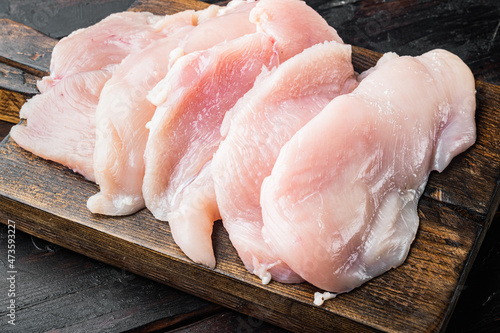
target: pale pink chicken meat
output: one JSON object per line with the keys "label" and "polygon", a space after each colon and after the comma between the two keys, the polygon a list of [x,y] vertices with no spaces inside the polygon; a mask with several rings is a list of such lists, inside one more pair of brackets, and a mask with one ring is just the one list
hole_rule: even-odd
{"label": "pale pink chicken meat", "polygon": [[265,32],[275,37],[281,63],[313,45],[327,41],[336,41],[342,43],[342,39],[338,35],[335,29],[328,24],[315,10],[307,5],[304,1],[298,0],[260,0],[255,9],[251,12],[250,21],[256,24],[258,31]]}
{"label": "pale pink chicken meat", "polygon": [[[250,10],[255,7],[255,2],[233,1],[225,8],[213,6],[201,11],[184,11],[165,18],[161,22],[164,33],[168,28],[168,36],[153,43],[142,51],[130,55],[118,66],[112,77],[105,86],[101,95],[96,115],[97,133],[94,161],[96,180],[100,187],[100,192],[88,199],[87,207],[94,213],[110,215],[126,215],[134,213],[145,206],[142,190],[142,184],[145,170],[143,157],[148,135],[146,125],[151,119],[157,107],[146,98],[149,91],[163,79],[175,61],[182,55],[207,48],[225,41],[230,40],[256,31],[255,26],[248,21]],[[164,85],[176,84],[169,80],[164,80]]]}
{"label": "pale pink chicken meat", "polygon": [[150,124],[150,133],[145,152],[146,169],[143,187],[143,192],[146,204],[157,219],[168,220],[175,241],[187,256],[194,261],[211,267],[215,267],[215,259],[212,247],[211,235],[213,222],[219,218],[210,168],[212,157],[221,140],[220,125],[225,114],[245,92],[249,90],[263,67],[269,67],[277,64],[277,57],[274,51],[274,42],[272,38],[262,33],[253,33],[215,46],[205,51],[196,52],[178,59],[163,81],[151,93],[151,100],[157,100],[159,105]]}
{"label": "pale pink chicken meat", "polygon": [[[341,41],[336,32],[314,11],[299,1],[290,1],[286,4],[290,11],[294,11],[294,21],[287,18],[278,19],[280,10],[284,9],[283,3],[279,0],[266,0],[258,2],[254,9],[250,13],[250,22],[256,23],[256,29],[265,32],[275,40],[275,49],[278,53],[280,62],[285,60],[296,53],[319,42],[334,40]],[[218,217],[217,205],[214,198],[212,189],[209,181],[202,190],[197,190],[198,195],[181,187],[183,193],[190,193],[194,197],[199,197],[203,193],[204,203],[196,209],[187,210],[190,221],[199,220],[198,224],[191,222],[183,224],[179,222],[173,222],[174,216],[178,221],[182,220],[176,216],[183,216],[171,213],[170,216],[159,208],[154,206],[163,205],[166,212],[172,211],[169,206],[172,200],[178,199],[179,190],[175,196],[156,195],[146,194],[147,187],[144,183],[143,189],[144,195],[155,198],[154,203],[146,198],[146,205],[158,219],[168,219],[177,242],[187,255],[196,262],[208,263],[211,267],[216,260],[212,257],[201,260],[196,259],[195,255],[189,253],[194,249],[193,244],[197,244],[202,237],[206,240],[206,250],[197,249],[198,253],[208,253],[212,255],[209,246],[211,242],[210,233],[213,220]],[[239,21],[235,20],[225,33],[230,33],[235,27],[247,22],[241,17]],[[157,92],[153,98],[157,100],[154,104],[158,104],[166,97]],[[297,35],[296,25],[302,26],[301,32],[308,36]],[[297,281],[296,275],[289,272],[289,280]],[[170,82],[166,79],[163,84],[170,92]],[[310,26],[322,28],[318,30],[311,30]],[[182,240],[186,245],[182,245],[180,236],[175,235],[183,235]],[[295,47],[288,50],[295,40]],[[161,192],[161,188],[151,193]],[[149,173],[146,166],[146,179]],[[178,207],[187,207],[184,203]],[[159,186],[155,182],[152,186]],[[177,185],[171,188],[180,188]],[[196,234],[192,233],[196,229]]]}
{"label": "pale pink chicken meat", "polygon": [[112,74],[104,69],[73,75],[65,79],[64,84],[59,84],[46,93],[35,96],[21,108],[20,117],[27,120],[25,124],[19,124],[13,127],[10,132],[11,137],[20,146],[43,158],[52,160],[62,164],[81,174],[87,179],[93,181],[95,180],[93,168],[93,154],[95,142],[95,110],[103,85]]}
{"label": "pale pink chicken meat", "polygon": [[[231,40],[236,38],[256,31],[256,26],[249,21],[249,16],[252,9],[256,6],[257,2],[251,0],[247,1],[241,0],[233,0],[224,7],[218,7],[205,10],[211,16],[201,18],[199,23],[191,33],[190,36],[180,43],[179,48],[187,53],[190,50],[205,50],[221,42]],[[216,14],[216,19],[206,19],[211,17]]]}
{"label": "pale pink chicken meat", "polygon": [[15,126],[12,131],[12,138],[25,149],[37,155],[60,163],[81,174],[89,180],[96,181],[93,169],[93,153],[95,141],[95,113],[101,90],[115,68],[126,56],[143,48],[154,40],[166,36],[155,25],[165,18],[147,13],[120,13],[113,15],[90,27],[76,31],[61,40],[54,48],[51,60],[51,75],[43,78],[37,85],[41,93],[28,101],[22,108],[21,117],[27,119],[27,125]]}
{"label": "pale pink chicken meat", "polygon": [[332,292],[347,292],[376,276],[403,263],[416,233],[419,222],[417,206],[431,170],[443,170],[454,156],[464,151],[475,142],[475,83],[471,71],[458,57],[444,50],[436,50],[414,58],[387,54],[366,74],[356,90],[350,94],[337,97],[318,115],[296,133],[282,149],[269,177],[265,179],[261,189],[261,199],[264,227],[262,232],[267,242],[290,267],[307,281],[319,288]]}
{"label": "pale pink chicken meat", "polygon": [[111,215],[127,215],[137,211],[145,206],[142,194],[142,182],[144,174],[144,167],[143,156],[148,134],[145,124],[151,119],[156,107],[146,99],[148,93],[168,72],[169,65],[168,56],[178,45],[188,32],[194,28],[193,23],[194,11],[185,11],[169,17],[170,35],[154,42],[143,50],[132,54],[127,57],[118,65],[111,78],[104,86],[96,111],[96,143],[94,153],[94,169],[96,181],[100,188],[99,192],[89,198],[87,206],[92,213]]}
{"label": "pale pink chicken meat", "polygon": [[[155,26],[163,17],[144,12],[140,13],[132,12],[122,12],[112,14],[94,25],[89,27],[77,30],[61,40],[54,48],[51,56],[50,77],[46,77],[53,83],[74,74],[102,69],[118,63],[131,53],[136,52],[147,46],[153,41],[164,36]],[[41,86],[41,92],[45,91],[43,82]]]}
{"label": "pale pink chicken meat", "polygon": [[226,116],[221,128],[221,132],[224,139],[214,157],[212,168],[216,195],[223,223],[230,237],[231,241],[248,270],[259,276],[266,284],[271,278],[283,282],[298,282],[302,280],[268,247],[261,235],[262,221],[260,202],[260,187],[264,178],[269,175],[281,148],[292,136],[299,129],[323,109],[332,99],[340,94],[351,92],[357,85],[351,61],[351,47],[334,41],[315,45],[288,60],[275,69],[259,76],[254,86],[235,106]]}

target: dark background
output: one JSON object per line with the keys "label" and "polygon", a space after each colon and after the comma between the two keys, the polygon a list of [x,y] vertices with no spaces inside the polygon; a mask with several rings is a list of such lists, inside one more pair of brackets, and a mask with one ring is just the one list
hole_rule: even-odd
{"label": "dark background", "polygon": [[[242,315],[122,270],[106,265],[18,231],[16,240],[17,248],[16,258],[23,280],[18,282],[18,289],[23,290],[25,295],[19,298],[25,306],[18,311],[18,321],[24,328],[18,332],[60,330],[74,332],[113,331],[153,331],[174,330],[199,332],[208,331],[279,332],[283,330],[265,323],[258,318]],[[400,54],[416,55],[435,48],[444,48],[457,54],[470,66],[477,79],[500,85],[500,0],[466,0],[445,1],[415,0],[389,1],[365,0],[321,1],[315,0],[306,2],[319,12],[336,29],[345,42],[380,52],[394,51]],[[496,214],[467,280],[461,288],[462,292],[448,326],[446,332],[500,332],[500,214]],[[55,38],[61,38],[77,28],[89,26],[113,12],[125,10],[134,0],[44,0],[40,1],[20,0],[0,0],[0,18],[7,18],[23,23]],[[7,239],[7,227],[0,225],[0,245]],[[8,123],[0,123],[0,138],[6,135],[10,127]],[[0,318],[0,331],[6,329],[4,318]]]}

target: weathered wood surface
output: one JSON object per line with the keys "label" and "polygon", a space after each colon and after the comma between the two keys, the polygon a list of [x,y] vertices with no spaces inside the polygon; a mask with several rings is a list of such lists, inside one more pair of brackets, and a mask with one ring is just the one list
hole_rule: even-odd
{"label": "weathered wood surface", "polygon": [[15,91],[5,90],[0,88],[0,121],[4,121],[16,124],[20,121],[19,116],[19,111],[21,107],[26,101],[30,97],[26,95]]}
{"label": "weathered wood surface", "polygon": [[50,61],[52,50],[58,40],[49,37],[31,28],[8,19],[0,19],[0,120],[16,123],[19,122],[19,110],[26,100],[38,92],[36,85],[36,80],[41,78],[49,73]]}
{"label": "weathered wood surface", "polygon": [[[175,328],[191,317],[205,318],[221,311],[221,307],[172,288],[154,282],[121,269],[112,268],[102,263],[82,256],[40,239],[18,231],[16,235],[16,259],[18,270],[16,285],[17,320],[16,328],[17,332],[45,332],[57,327],[64,327],[67,332],[95,332],[110,331],[121,332],[133,328],[139,331],[147,327],[159,329]],[[7,227],[0,224],[0,240],[6,240]],[[2,277],[0,284],[2,290],[9,290],[9,281]],[[0,304],[8,304],[7,293],[0,293]],[[3,317],[0,323],[0,331],[5,332],[8,327]],[[5,316],[4,308],[1,315]]]}
{"label": "weathered wood surface", "polygon": [[32,96],[38,93],[38,90],[36,86],[36,81],[39,79],[36,76],[29,74],[18,68],[16,68],[0,62],[0,89],[11,90],[9,91],[18,92],[30,96]]}
{"label": "weathered wood surface", "polygon": [[[350,294],[341,296],[335,300],[334,309],[319,309],[312,307],[316,311],[330,312],[326,319],[332,321],[338,327],[355,329],[365,324],[364,329],[377,328],[387,330],[395,329],[400,330],[424,329],[437,330],[449,316],[457,291],[449,287],[456,283],[456,290],[461,286],[460,281],[469,267],[490,220],[495,203],[482,200],[482,206],[474,207],[474,202],[463,195],[449,198],[446,193],[456,195],[456,191],[445,186],[462,186],[461,184],[468,175],[458,173],[453,184],[447,184],[445,175],[434,175],[426,192],[429,197],[421,201],[419,213],[423,221],[415,244],[406,263],[401,267],[382,276]],[[251,298],[265,298],[269,296],[249,276],[251,289],[243,288],[236,297],[227,299],[219,295],[212,295],[222,292],[213,288],[214,282],[208,283],[203,269],[195,265],[190,265],[181,253],[174,252],[168,254],[173,260],[189,267],[184,276],[188,281],[182,281],[157,278],[161,273],[145,273],[153,278],[236,308],[240,311],[286,326],[286,318],[295,315],[309,316],[313,318],[297,323],[293,321],[287,327],[293,329],[302,328],[311,321],[325,320],[318,314],[310,315],[310,305],[312,289],[294,290],[295,286],[286,286],[284,291],[275,282],[268,301],[247,300],[245,293],[254,293]],[[34,190],[34,199],[42,201],[52,197],[53,202],[43,204],[45,213],[37,214],[37,208],[27,215],[33,217],[36,225],[31,225],[20,218],[20,224],[32,232],[66,245],[63,235],[68,235],[71,220],[58,210],[55,214],[50,212],[56,202],[63,200],[69,189],[57,195],[58,188],[51,189],[49,194],[46,187],[34,184],[34,180],[25,179],[33,184],[24,191]],[[120,235],[104,236],[98,234],[107,232],[103,227],[113,228],[112,221],[105,220],[91,227],[90,236],[82,235],[68,247],[72,247],[81,252],[100,258],[108,252],[113,251],[123,254],[135,246],[148,249],[148,239],[136,242],[133,234],[128,234],[124,242],[130,244],[124,245],[119,242]],[[125,267],[144,275],[144,270],[149,268],[146,263],[147,259],[156,257],[146,250],[146,255],[135,255],[135,259],[143,262],[132,264],[114,257],[102,259],[121,267]],[[498,163],[498,155],[486,149],[477,150],[477,155],[486,156],[479,163],[470,158],[465,164],[474,163],[471,167],[480,181],[485,174],[494,180],[494,173],[488,175],[484,170],[479,171],[473,168],[486,160],[490,163]],[[37,161],[42,163],[42,170],[56,170],[56,174],[49,173],[46,178],[53,176],[61,180],[72,179],[73,175],[52,163],[44,161]],[[222,242],[222,247],[218,249],[217,254],[222,255],[231,262],[232,258],[236,260],[229,244]],[[498,154],[498,126],[495,133],[486,128],[481,135],[491,135]],[[374,62],[374,58],[360,55],[355,61],[359,67],[365,66],[361,58],[368,64]],[[30,201],[10,207],[11,200],[7,200],[6,207],[18,213]],[[90,188],[79,185],[77,180],[73,185],[82,198]],[[114,239],[120,245],[113,249],[102,244],[105,239]],[[98,248],[88,250],[79,243],[99,241]],[[235,284],[225,283],[223,278],[218,285],[224,293]],[[246,274],[240,267],[228,275],[239,280],[241,274]],[[499,119],[498,113],[491,115],[486,111],[484,121]],[[411,281],[422,283],[437,283],[435,287],[428,284],[415,289]],[[189,284],[199,280],[201,290],[192,290]],[[152,262],[153,270],[170,269],[156,266],[163,258]],[[440,273],[438,282],[426,280],[436,273]],[[215,237],[227,237],[219,227]],[[279,310],[269,309],[270,306],[279,305],[282,300],[286,306],[278,306]],[[290,290],[298,293],[299,302],[290,294]],[[80,214],[81,207],[75,209],[71,208],[72,214]],[[477,187],[472,193],[481,195],[482,189]],[[13,185],[20,185],[24,181],[21,176]],[[432,316],[434,321],[431,326],[425,326]],[[428,189],[434,184],[440,192]],[[385,326],[387,321],[396,321],[389,327]],[[467,188],[474,187],[475,183],[472,179]],[[49,217],[51,221],[47,227],[43,225]],[[139,222],[134,221],[131,226],[138,228]],[[302,304],[307,303],[306,310],[295,303]],[[459,205],[464,202],[469,205],[465,209]],[[498,94],[493,89],[492,96],[498,98]],[[284,301],[279,297],[293,297]],[[225,265],[217,267],[224,272]],[[440,179],[444,181],[444,188],[439,183]],[[23,175],[29,175],[29,171],[24,170]],[[488,105],[489,99],[485,97],[484,102]],[[359,317],[358,310],[365,313]],[[24,168],[31,163],[28,157],[28,161]],[[488,145],[486,136],[483,142]],[[8,142],[4,148],[12,145]],[[143,10],[146,4],[142,1]],[[200,278],[191,275],[196,273]],[[43,173],[35,177],[43,177]],[[23,169],[23,164],[17,166]],[[106,251],[100,254],[94,252]],[[122,225],[119,231],[126,226]],[[248,284],[244,277],[243,282]],[[331,328],[323,326],[322,329]],[[51,225],[55,230],[50,230]]]}
{"label": "weathered wood surface", "polygon": [[37,77],[27,73],[22,70],[0,62],[0,120],[15,123],[19,123],[19,111],[21,107],[26,101],[29,98],[38,93],[36,86]]}
{"label": "weathered wood surface", "polygon": [[369,282],[353,292],[341,296],[319,308],[312,304],[315,288],[308,284],[286,285],[274,282],[264,287],[255,276],[249,274],[239,260],[223,228],[217,223],[214,233],[217,267],[213,271],[190,262],[173,242],[168,224],[156,221],[146,209],[132,216],[123,218],[93,216],[86,208],[86,199],[97,190],[96,186],[61,166],[38,158],[20,148],[9,139],[4,144],[0,152],[0,192],[3,196],[0,202],[0,210],[9,218],[16,221],[17,228],[89,256],[186,291],[255,317],[261,317],[268,321],[294,331],[312,329],[323,331],[334,327],[346,329],[375,329],[397,331],[410,329],[419,331],[438,330],[443,323],[468,259],[472,254],[478,234],[483,230],[481,225],[463,216],[452,208],[430,199],[422,199],[419,206],[421,226],[406,262],[401,266]]}
{"label": "weathered wood surface", "polygon": [[180,11],[188,9],[200,10],[209,7],[207,3],[195,0],[136,0],[132,5],[129,10],[134,11],[148,11],[157,14],[174,14]]}
{"label": "weathered wood surface", "polygon": [[0,62],[22,69],[26,72],[41,77],[49,74],[50,56],[53,48],[58,41],[22,24],[6,19],[0,19],[0,36],[3,36],[0,40]]}
{"label": "weathered wood surface", "polygon": [[0,143],[9,133],[10,129],[13,125],[14,124],[1,120],[0,121]]}
{"label": "weathered wood surface", "polygon": [[500,331],[500,228],[500,211],[498,211],[487,233],[465,283],[458,286],[462,291],[454,311],[447,327],[447,332],[468,332],[472,333],[481,332],[496,332]]}

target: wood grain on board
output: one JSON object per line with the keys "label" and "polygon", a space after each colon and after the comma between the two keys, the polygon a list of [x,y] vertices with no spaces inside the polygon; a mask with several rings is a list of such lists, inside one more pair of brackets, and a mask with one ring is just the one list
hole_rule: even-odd
{"label": "wood grain on board", "polygon": [[20,121],[19,116],[19,110],[26,101],[28,99],[38,93],[36,85],[37,77],[22,70],[0,62],[0,120],[12,123],[17,123]]}
{"label": "wood grain on board", "polygon": [[[421,221],[416,239],[404,264],[378,277],[349,293],[341,295],[317,308],[312,302],[316,288],[308,284],[288,285],[272,282],[266,286],[244,268],[220,223],[216,223],[213,236],[217,262],[215,271],[193,263],[185,257],[173,241],[168,224],[154,219],[146,209],[128,217],[106,217],[93,215],[86,209],[86,199],[97,191],[97,186],[60,165],[37,157],[21,149],[8,136],[0,146],[0,214],[8,219],[14,219],[19,229],[99,260],[177,288],[252,316],[294,331],[313,330],[320,331],[336,329],[375,331],[436,331],[443,327],[448,319],[458,295],[460,283],[465,277],[498,204],[498,188],[500,172],[500,112],[499,87],[477,81],[477,116],[478,140],[474,147],[453,160],[448,169],[441,174],[433,173],[418,208]],[[145,10],[159,14],[170,13],[180,10],[205,8],[206,4],[194,1],[179,1],[141,0],[134,3],[133,10]],[[358,72],[373,65],[380,55],[375,52],[353,46],[353,62]],[[43,67],[34,68],[35,72],[25,68],[25,60],[17,58],[9,63],[35,75],[43,72]],[[28,36],[41,36],[27,31]]]}
{"label": "wood grain on board", "polygon": [[146,209],[129,217],[101,217],[92,215],[86,208],[86,199],[97,190],[97,186],[55,163],[41,159],[19,148],[10,138],[4,142],[0,152],[0,209],[5,217],[16,221],[17,228],[86,255],[175,287],[250,315],[261,318],[294,331],[309,329],[323,330],[333,328],[399,330],[412,328],[416,330],[436,330],[442,325],[468,259],[472,254],[477,236],[484,227],[436,200],[422,199],[419,206],[420,228],[407,260],[403,265],[369,282],[350,293],[342,295],[320,307],[312,305],[315,288],[308,284],[288,285],[273,282],[265,287],[256,277],[248,273],[240,261],[220,223],[215,224],[214,238],[217,266],[214,271],[195,264],[186,258],[174,243],[167,223],[156,221]]}
{"label": "wood grain on board", "polygon": [[[16,251],[15,256],[18,272],[16,282],[16,297],[17,311],[16,332],[40,332],[55,331],[54,328],[62,328],[66,332],[126,332],[133,328],[135,332],[145,332],[176,327],[192,318],[203,318],[211,316],[216,312],[227,310],[217,305],[192,296],[175,289],[138,276],[122,269],[118,269],[75,253],[33,236],[17,231],[16,236]],[[2,320],[0,324],[0,332],[12,332],[6,321]],[[0,295],[0,304],[9,304],[8,294],[4,293]],[[0,233],[7,234],[7,227],[0,224]],[[0,287],[7,286],[4,281],[0,281]],[[7,315],[2,306],[0,314]]]}
{"label": "wood grain on board", "polygon": [[168,14],[174,14],[180,11],[187,10],[185,9],[200,10],[206,8],[210,5],[202,1],[192,0],[136,0],[132,5],[129,10],[138,12],[142,11],[146,11],[150,12],[154,14],[159,14],[163,15]]}
{"label": "wood grain on board", "polygon": [[8,19],[0,19],[0,120],[15,123],[19,122],[19,110],[26,100],[38,92],[36,85],[36,80],[41,78],[49,73],[50,61],[52,50],[58,40],[49,37],[31,28]]}
{"label": "wood grain on board", "polygon": [[0,62],[5,63],[24,70],[26,72],[41,77],[49,74],[50,58],[53,48],[57,42],[57,40],[49,37],[37,31],[22,24],[6,19],[0,19],[0,36],[3,36],[0,40]]}
{"label": "wood grain on board", "polygon": [[21,107],[26,101],[29,97],[24,94],[9,90],[0,88],[0,121],[5,121],[11,123],[17,123],[20,121],[19,116],[19,111]]}

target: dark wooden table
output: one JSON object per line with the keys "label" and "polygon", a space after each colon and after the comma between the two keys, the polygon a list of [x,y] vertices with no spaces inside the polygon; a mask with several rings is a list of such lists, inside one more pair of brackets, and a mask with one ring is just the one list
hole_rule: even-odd
{"label": "dark wooden table", "polygon": [[[8,326],[5,305],[0,303],[0,331],[27,332],[152,332],[168,330],[198,332],[216,331],[245,332],[279,332],[284,330],[263,322],[257,315],[252,317],[235,312],[120,269],[99,262],[21,232],[16,232],[16,300],[20,306],[16,313],[16,327]],[[322,1],[307,1],[335,27],[346,42],[381,52],[393,51],[403,54],[417,55],[433,48],[444,48],[457,54],[471,67],[477,79],[500,85],[500,4],[499,0],[425,1],[421,0],[383,1],[372,0]],[[500,215],[497,213],[468,277],[446,331],[451,332],[500,332]],[[1,0],[0,15],[32,27],[55,38],[60,38],[74,29],[92,24],[110,13],[126,9],[133,0],[42,0],[35,6],[31,0]],[[6,293],[10,287],[6,277],[7,226],[0,224],[0,293]],[[0,139],[7,135],[12,124],[0,121]]]}

